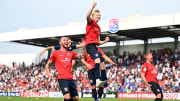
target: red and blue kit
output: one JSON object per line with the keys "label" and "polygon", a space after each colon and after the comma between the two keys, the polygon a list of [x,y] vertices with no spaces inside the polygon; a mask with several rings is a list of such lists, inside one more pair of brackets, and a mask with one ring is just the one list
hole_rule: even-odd
{"label": "red and blue kit", "polygon": [[98,37],[100,36],[101,30],[98,24],[92,19],[93,20],[89,23],[87,23],[86,30],[85,41],[86,39],[86,45],[89,44],[93,43],[97,44],[98,42]]}
{"label": "red and blue kit", "polygon": [[71,69],[72,65],[72,60],[75,59],[76,59],[77,53],[73,52],[74,51],[70,51],[62,52],[61,50],[57,50],[53,52],[49,60],[53,62],[55,62],[55,66],[58,72],[58,79],[65,79],[72,80],[73,78]]}
{"label": "red and blue kit", "polygon": [[154,82],[158,83],[157,76],[157,72],[155,67],[154,64],[150,64],[146,62],[146,63],[143,64],[142,69],[142,73],[145,73],[145,77],[147,82]]}
{"label": "red and blue kit", "polygon": [[[92,65],[92,68],[90,69],[86,67],[87,72],[88,71],[94,68],[95,64],[95,63],[91,57],[87,52],[86,55],[85,61],[89,64]],[[104,51],[103,53],[102,51],[99,47],[98,50],[98,51],[100,54],[102,56],[104,55]],[[102,57],[101,57],[101,58],[102,58]]]}

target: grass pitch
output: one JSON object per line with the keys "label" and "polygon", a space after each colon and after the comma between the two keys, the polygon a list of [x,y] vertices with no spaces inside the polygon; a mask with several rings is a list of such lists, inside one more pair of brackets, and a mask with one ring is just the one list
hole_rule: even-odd
{"label": "grass pitch", "polygon": [[[1,95],[0,100],[1,101],[64,101],[63,98],[49,98],[35,97],[2,97]],[[154,99],[124,99],[110,98],[103,98],[102,101],[154,101]],[[79,101],[94,101],[94,99],[92,98],[80,98]],[[180,100],[162,100],[165,101],[180,101]]]}

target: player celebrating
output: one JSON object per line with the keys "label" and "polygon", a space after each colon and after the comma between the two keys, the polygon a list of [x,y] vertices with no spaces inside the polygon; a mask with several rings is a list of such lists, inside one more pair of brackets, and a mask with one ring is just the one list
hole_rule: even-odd
{"label": "player celebrating", "polygon": [[[96,86],[98,86],[106,82],[99,81],[101,80],[100,79],[100,72],[99,68],[100,64],[100,55],[96,46],[96,45],[100,45],[105,43],[109,41],[109,37],[106,37],[104,41],[100,41],[100,34],[101,30],[98,24],[97,24],[99,21],[101,17],[100,12],[99,10],[94,10],[93,14],[92,12],[95,7],[97,3],[95,2],[94,1],[92,6],[88,12],[86,17],[87,19],[86,33],[85,37],[86,43],[86,48],[87,52],[91,57],[94,60],[95,64],[95,69],[94,67],[96,74],[95,72],[96,82]],[[91,15],[92,13],[92,18],[90,17]]]}
{"label": "player celebrating", "polygon": [[61,49],[59,50],[54,51],[51,56],[46,65],[46,71],[49,76],[49,67],[52,62],[55,62],[55,66],[57,70],[58,74],[58,76],[57,77],[60,88],[64,96],[64,101],[72,101],[73,98],[74,101],[78,101],[79,97],[78,99],[78,94],[76,86],[73,80],[72,72],[71,70],[72,64],[72,60],[75,59],[76,59],[77,55],[75,52],[71,51],[67,51],[68,45],[68,39],[67,37],[63,37],[61,38],[59,44],[60,42]]}
{"label": "player celebrating", "polygon": [[158,83],[157,76],[157,74],[155,66],[152,64],[150,63],[154,60],[153,59],[152,53],[148,52],[150,53],[146,53],[144,56],[146,60],[147,61],[143,64],[142,68],[141,77],[144,82],[149,89],[151,89],[156,96],[156,97],[155,101],[162,101],[163,97],[162,89],[161,88]]}
{"label": "player celebrating", "polygon": [[[74,50],[72,49],[81,48],[82,46],[80,42],[80,45],[71,44],[71,40],[68,36],[68,46],[67,50],[70,51]],[[46,48],[40,52],[40,55],[42,55],[46,52],[45,51],[52,49],[58,50],[62,47],[60,45],[56,45],[54,46],[50,46]]]}
{"label": "player celebrating", "polygon": [[[92,94],[94,98],[95,101],[99,101],[97,100],[101,101],[101,99],[103,92],[103,88],[104,88],[102,84],[99,88],[98,95],[98,100],[97,98],[96,83],[95,72],[96,74],[95,69],[95,63],[89,54],[87,53],[85,48],[83,48],[82,53],[83,58],[81,60],[82,63],[86,65],[86,69],[88,73],[88,77],[92,87]],[[117,67],[117,64],[115,63],[108,57],[102,52],[100,48],[98,48],[98,50],[100,53],[101,62],[100,67],[103,68],[105,68],[102,66],[106,66],[104,64],[104,58],[107,62],[111,63]],[[102,71],[106,71],[104,70],[105,69],[101,70],[101,79],[102,81],[107,80],[107,77],[103,77],[105,76],[103,75],[102,76]],[[105,75],[106,76],[106,73]]]}

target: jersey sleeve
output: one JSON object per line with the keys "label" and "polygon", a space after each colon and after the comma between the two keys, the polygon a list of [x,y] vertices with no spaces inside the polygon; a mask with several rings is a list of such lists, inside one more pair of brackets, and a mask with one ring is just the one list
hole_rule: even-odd
{"label": "jersey sleeve", "polygon": [[72,55],[73,58],[71,59],[76,59],[77,55],[77,53],[73,52],[73,57]]}
{"label": "jersey sleeve", "polygon": [[99,53],[100,51],[101,56],[105,55],[103,51],[99,48],[98,49]]}
{"label": "jersey sleeve", "polygon": [[58,50],[62,47],[60,45],[56,45],[54,46],[55,50]]}
{"label": "jersey sleeve", "polygon": [[54,62],[55,60],[55,56],[56,56],[54,51],[49,59],[50,61]]}
{"label": "jersey sleeve", "polygon": [[143,63],[142,68],[141,72],[143,73],[146,73],[147,72],[147,68],[146,64],[144,64]]}
{"label": "jersey sleeve", "polygon": [[76,49],[76,45],[74,44],[72,44],[71,47],[72,51],[74,49]]}

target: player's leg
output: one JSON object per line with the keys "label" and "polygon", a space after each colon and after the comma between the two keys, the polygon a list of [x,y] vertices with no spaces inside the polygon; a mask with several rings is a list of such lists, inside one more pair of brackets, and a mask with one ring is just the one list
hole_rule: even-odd
{"label": "player's leg", "polygon": [[79,100],[77,88],[73,80],[69,80],[70,88],[70,92],[71,100],[69,101],[78,101]]}
{"label": "player's leg", "polygon": [[105,60],[100,56],[101,61],[100,66],[101,76],[100,74],[101,78],[102,81],[107,81],[106,69],[105,62],[104,64]]}
{"label": "player's leg", "polygon": [[92,87],[92,95],[95,101],[98,101],[97,97],[96,84],[95,74],[94,69],[92,69],[88,71],[88,76],[90,83]]}
{"label": "player's leg", "polygon": [[161,91],[157,85],[157,83],[153,82],[147,82],[152,85],[151,88],[152,92],[156,95],[156,97],[155,101],[161,101],[161,95],[162,97],[161,92]]}
{"label": "player's leg", "polygon": [[104,85],[102,85],[99,87],[98,94],[98,100],[101,101],[102,95],[103,95]]}
{"label": "player's leg", "polygon": [[96,44],[90,44],[86,45],[86,50],[87,52],[91,57],[94,61],[95,63],[95,69],[94,67],[95,71],[96,85],[98,88],[101,84],[102,86],[102,83],[104,82],[100,81],[100,67],[99,69],[100,65],[100,56],[96,46],[94,45]]}
{"label": "player's leg", "polygon": [[[101,76],[101,81],[107,81],[106,69],[104,61],[105,61],[100,55],[101,62],[100,66]],[[104,91],[103,91],[104,89],[104,85],[108,85],[107,84],[106,82],[105,84],[100,86],[98,92],[98,97],[99,101],[101,101],[102,95]]]}
{"label": "player's leg", "polygon": [[163,93],[161,88],[159,84],[157,83],[156,83],[158,90],[159,88],[159,92],[157,96],[157,97],[161,99],[161,101],[163,100]]}
{"label": "player's leg", "polygon": [[64,97],[64,101],[70,101],[71,96],[70,98],[70,96],[69,83],[66,79],[58,79],[59,86],[62,92]]}

